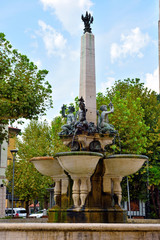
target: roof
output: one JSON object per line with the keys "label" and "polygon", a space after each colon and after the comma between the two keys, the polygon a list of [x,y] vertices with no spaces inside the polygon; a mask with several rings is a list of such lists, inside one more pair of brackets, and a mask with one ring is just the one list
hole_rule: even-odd
{"label": "roof", "polygon": [[17,134],[21,132],[21,129],[16,128],[12,127],[9,126],[8,128],[9,132],[13,132],[17,133]]}

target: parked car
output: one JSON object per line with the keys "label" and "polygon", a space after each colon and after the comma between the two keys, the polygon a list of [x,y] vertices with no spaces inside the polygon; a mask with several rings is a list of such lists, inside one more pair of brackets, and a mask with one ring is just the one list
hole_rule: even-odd
{"label": "parked car", "polygon": [[[13,208],[13,216],[15,217],[19,217],[26,218],[27,214],[26,209],[24,208]],[[12,208],[6,208],[5,211],[5,216],[12,216]]]}
{"label": "parked car", "polygon": [[43,210],[41,210],[37,212],[29,215],[29,218],[41,218],[43,215]]}

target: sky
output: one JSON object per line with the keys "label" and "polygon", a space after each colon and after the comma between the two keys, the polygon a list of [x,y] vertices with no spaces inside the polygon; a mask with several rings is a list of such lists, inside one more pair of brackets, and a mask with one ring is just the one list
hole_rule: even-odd
{"label": "sky", "polygon": [[53,104],[54,108],[47,111],[46,119],[50,122],[54,117],[58,115],[62,105],[71,103],[79,93],[80,63],[80,42],[84,27],[81,19],[81,15],[88,11],[93,15],[94,21],[92,25],[92,32],[95,37],[96,86],[97,92],[105,92],[106,87],[112,86],[116,80],[130,78],[139,78],[148,88],[158,92],[158,11],[158,0],[76,0],[7,0],[1,1],[0,14],[0,31],[4,33],[14,48],[19,50],[23,54],[27,55],[29,59],[35,63],[39,69],[47,69],[49,72],[46,79],[48,80],[52,87]]}

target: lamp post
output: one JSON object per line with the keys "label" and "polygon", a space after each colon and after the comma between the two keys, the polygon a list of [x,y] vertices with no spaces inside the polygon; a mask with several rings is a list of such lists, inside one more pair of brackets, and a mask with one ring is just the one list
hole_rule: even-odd
{"label": "lamp post", "polygon": [[16,153],[19,151],[16,149],[12,150],[10,150],[11,153],[13,157],[13,172],[12,185],[12,218],[13,216],[13,206],[14,192],[14,173],[15,161]]}

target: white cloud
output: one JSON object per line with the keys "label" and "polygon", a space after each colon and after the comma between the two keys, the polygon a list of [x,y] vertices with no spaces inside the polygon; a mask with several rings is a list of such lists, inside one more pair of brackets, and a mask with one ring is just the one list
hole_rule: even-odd
{"label": "white cloud", "polygon": [[109,88],[114,85],[115,82],[115,78],[113,77],[108,77],[106,82],[102,82],[100,88],[99,92],[105,93],[106,92],[106,88]]}
{"label": "white cloud", "polygon": [[141,49],[143,48],[149,43],[150,39],[148,34],[146,32],[145,34],[141,32],[141,31],[138,27],[134,29],[132,29],[130,34],[125,36],[123,33],[121,36],[121,41],[122,43],[118,45],[117,43],[113,43],[111,46],[111,52],[110,50],[112,64],[116,59],[122,58],[126,58],[128,55],[132,56],[136,56],[140,58],[144,57],[143,56],[143,52],[142,54]]}
{"label": "white cloud", "polygon": [[[18,120],[13,123],[12,127],[13,127],[17,128],[21,130],[21,132],[24,132],[25,128],[27,128],[31,121],[32,120],[22,118]],[[50,119],[46,116],[41,116],[41,118],[40,116],[38,120],[39,122],[43,122],[46,121],[50,126],[51,124],[52,119]],[[23,124],[19,124],[18,121],[23,121]],[[22,136],[17,137],[22,140]]]}
{"label": "white cloud", "polygon": [[44,9],[45,10],[50,9],[48,10],[52,10],[57,17],[63,25],[63,26],[66,30],[72,34],[74,34],[78,32],[81,29],[82,23],[80,25],[80,17],[83,12],[84,14],[86,10],[90,10],[90,8],[93,4],[91,0],[40,0],[43,5]]}
{"label": "white cloud", "polygon": [[57,32],[54,28],[49,25],[48,25],[43,21],[39,20],[38,23],[40,27],[40,29],[38,33],[42,38],[45,45],[45,47],[47,51],[48,55],[58,55],[62,57],[63,58],[65,56],[64,51],[66,47],[66,43],[67,41],[63,36],[61,33]]}
{"label": "white cloud", "polygon": [[[21,132],[23,132],[25,128],[29,125],[30,121],[31,120],[27,119],[21,118],[22,119],[18,119],[18,120],[14,122],[12,126],[16,128],[21,129]],[[20,124],[17,122],[22,121],[23,123],[24,124]]]}
{"label": "white cloud", "polygon": [[153,74],[151,73],[147,73],[145,77],[146,78],[145,85],[147,88],[153,90],[158,93],[159,91],[159,69],[158,67],[154,70]]}
{"label": "white cloud", "polygon": [[34,63],[39,69],[42,68],[42,63],[40,59],[36,60],[35,59]]}

